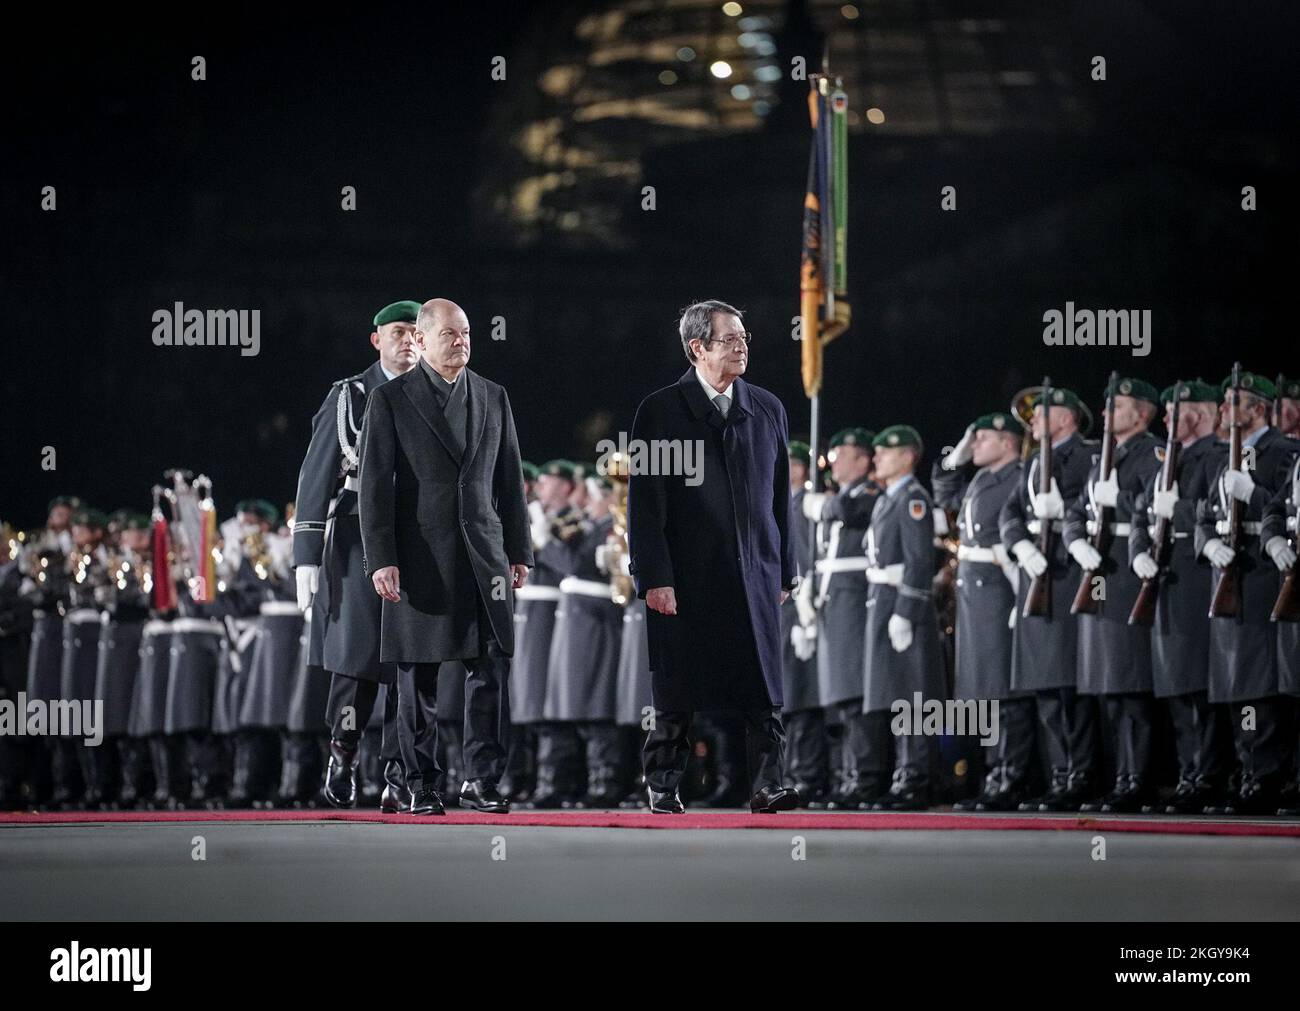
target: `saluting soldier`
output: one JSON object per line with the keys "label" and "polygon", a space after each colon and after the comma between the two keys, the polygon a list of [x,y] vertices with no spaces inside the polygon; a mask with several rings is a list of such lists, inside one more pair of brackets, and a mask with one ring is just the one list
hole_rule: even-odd
{"label": "saluting soldier", "polygon": [[386,685],[382,747],[386,784],[381,809],[395,813],[409,805],[397,740],[396,666],[379,661],[381,603],[365,571],[358,507],[358,444],[370,392],[383,383],[410,370],[418,360],[414,326],[421,303],[405,300],[389,304],[375,314],[369,340],[379,357],[366,371],[335,382],[313,419],[311,440],[299,474],[293,533],[293,559],[299,608],[311,611],[309,664],[330,672],[330,694],[325,716],[331,734],[324,797],[335,807],[354,807],[357,793],[356,770],[360,740],[375,704],[381,684]]}
{"label": "saluting soldier", "polygon": [[[1174,733],[1179,772],[1177,788],[1165,809],[1167,813],[1198,813],[1221,797],[1227,785],[1227,728],[1222,707],[1210,704],[1207,697],[1209,658],[1211,567],[1195,550],[1196,504],[1211,494],[1211,476],[1222,460],[1223,448],[1214,433],[1220,397],[1218,388],[1198,379],[1169,386],[1161,393],[1167,430],[1172,424],[1172,406],[1177,394],[1179,405],[1178,429],[1174,436],[1181,445],[1174,482],[1168,491],[1161,486],[1161,471],[1154,472],[1135,504],[1129,543],[1132,570],[1141,579],[1159,579],[1151,645],[1154,696],[1167,705]],[[1161,518],[1170,525],[1165,557],[1155,558],[1152,533]]]}
{"label": "saluting soldier", "polygon": [[[905,701],[910,710],[917,692],[925,699],[943,699],[937,618],[931,588],[934,571],[934,523],[931,496],[913,475],[924,449],[919,433],[909,425],[892,425],[873,438],[875,480],[883,486],[865,534],[868,588],[863,711],[887,722],[896,702]],[[890,790],[871,805],[874,810],[919,810],[929,806],[933,745],[926,737],[894,731],[893,774]],[[867,753],[868,770],[888,767],[888,757]]]}
{"label": "saluting soldier", "polygon": [[514,784],[514,797],[530,796],[533,807],[554,808],[575,797],[571,770],[576,757],[576,743],[570,727],[547,724],[545,713],[549,659],[561,594],[559,583],[577,566],[571,544],[582,534],[583,512],[571,504],[576,484],[575,465],[559,458],[543,465],[535,485],[536,499],[529,505],[530,533],[536,565],[528,583],[516,591],[516,652],[511,668],[510,698],[513,723],[531,728],[535,739],[535,779],[530,790],[527,783]]}
{"label": "saluting soldier", "polygon": [[[824,710],[820,698],[816,658],[815,614],[809,615],[808,628],[800,621],[799,589],[781,604],[782,667],[784,704],[783,713],[787,738],[787,775],[803,806],[826,803],[830,789],[829,759]],[[796,572],[800,590],[808,580],[809,588],[803,599],[805,611],[813,610],[807,603],[816,590],[813,574],[813,541],[816,525],[804,521],[803,502],[810,489],[811,449],[807,443],[791,439],[788,446],[792,525],[791,534]]]}
{"label": "saluting soldier", "polygon": [[150,524],[148,515],[127,512],[121,517],[118,548],[112,555],[110,577],[103,600],[105,609],[98,637],[94,697],[103,701],[103,754],[96,781],[87,792],[88,804],[108,807],[133,806],[140,799],[142,774],[148,758],[136,740],[128,735],[130,711],[144,626],[149,615],[151,580]]}
{"label": "saluting soldier", "polygon": [[879,800],[889,788],[889,763],[888,712],[865,711],[862,703],[864,690],[863,676],[868,585],[864,574],[869,566],[863,541],[882,488],[872,480],[874,433],[859,426],[838,431],[830,440],[828,458],[838,490],[835,494],[808,490],[802,497],[801,516],[820,524],[826,538],[824,556],[817,561],[815,574],[795,591],[806,613],[809,599],[814,597],[817,687],[817,699],[842,725],[841,750],[833,762],[842,769],[841,786],[829,803],[831,807],[855,809]]}
{"label": "saluting soldier", "polygon": [[[1015,492],[1008,498],[998,519],[1002,543],[1015,557],[1021,569],[1014,620],[1011,689],[1035,693],[1035,710],[1048,754],[1051,778],[1046,796],[1023,803],[1021,810],[1048,811],[1075,810],[1092,795],[1095,771],[1095,702],[1077,694],[1077,622],[1069,612],[1079,578],[1061,536],[1067,501],[1074,501],[1083,490],[1096,454],[1096,444],[1083,438],[1092,416],[1074,392],[1063,388],[1051,388],[1051,404],[1043,405],[1041,393],[1035,400],[1031,425],[1033,437],[1041,442],[1045,435],[1051,440],[1051,475],[1049,492],[1040,495],[1040,457],[1032,458]],[[1025,603],[1033,579],[1047,572],[1050,576],[1050,609],[1046,615],[1024,616]],[[1052,554],[1045,557],[1036,544],[1043,523],[1050,523]]]}
{"label": "saluting soldier", "polygon": [[[1243,465],[1241,470],[1232,469],[1228,455],[1221,456],[1212,476],[1210,495],[1199,503],[1196,546],[1215,569],[1212,595],[1229,566],[1238,566],[1240,578],[1239,615],[1210,618],[1209,702],[1227,704],[1241,776],[1237,793],[1224,807],[1210,806],[1206,813],[1276,814],[1282,785],[1290,777],[1284,761],[1290,744],[1286,730],[1288,704],[1280,694],[1277,632],[1269,617],[1278,592],[1278,573],[1274,563],[1263,555],[1260,535],[1265,506],[1288,479],[1297,445],[1268,424],[1275,384],[1263,376],[1242,372],[1235,413],[1242,435]],[[1236,551],[1227,543],[1233,499],[1242,504],[1241,543]],[[1226,412],[1235,411],[1229,394]],[[1226,395],[1231,376],[1221,384]]]}
{"label": "saluting soldier", "polygon": [[954,805],[959,810],[1012,811],[1025,801],[1035,738],[1033,694],[1011,689],[1013,634],[1008,620],[1015,609],[1018,569],[1000,540],[999,517],[1008,498],[1018,490],[1021,474],[1019,459],[1021,436],[1015,416],[995,411],[974,421],[955,447],[933,468],[932,483],[936,506],[957,513],[960,542],[957,555],[954,692],[956,700],[996,700],[999,708],[999,739],[986,747],[986,772],[981,795]]}
{"label": "saluting soldier", "polygon": [[[1112,432],[1115,442],[1111,472],[1102,480],[1099,460],[1090,470],[1086,489],[1068,506],[1063,537],[1072,558],[1092,582],[1097,612],[1079,615],[1078,689],[1080,694],[1100,699],[1105,706],[1106,724],[1114,754],[1115,781],[1112,789],[1100,803],[1086,802],[1080,809],[1136,813],[1152,797],[1151,750],[1154,705],[1149,629],[1127,623],[1142,583],[1130,567],[1128,541],[1138,498],[1160,471],[1165,448],[1148,430],[1161,401],[1156,388],[1136,378],[1121,378],[1106,394],[1113,404]],[[1103,556],[1088,539],[1095,535],[1102,509],[1111,509],[1106,552]]]}
{"label": "saluting soldier", "polygon": [[[1300,454],[1293,462],[1288,478],[1278,490],[1265,508],[1260,537],[1265,556],[1274,563],[1283,578],[1296,569],[1297,525],[1300,521]],[[1300,718],[1300,708],[1295,703],[1300,694],[1300,621],[1286,618],[1276,621],[1279,670],[1279,692],[1291,698],[1293,726],[1297,732],[1291,739],[1296,747],[1293,781],[1284,789],[1282,805],[1277,813],[1286,816],[1300,816]]]}
{"label": "saluting soldier", "polygon": [[611,582],[598,563],[614,523],[610,511],[612,483],[592,467],[586,480],[586,517],[581,534],[572,540],[573,569],[559,583],[561,598],[557,607],[547,675],[547,691],[543,714],[549,725],[569,724],[584,748],[587,785],[578,791],[577,804],[592,808],[615,807],[624,797],[619,759],[619,737],[615,720],[617,676],[623,613],[621,607],[613,602]]}

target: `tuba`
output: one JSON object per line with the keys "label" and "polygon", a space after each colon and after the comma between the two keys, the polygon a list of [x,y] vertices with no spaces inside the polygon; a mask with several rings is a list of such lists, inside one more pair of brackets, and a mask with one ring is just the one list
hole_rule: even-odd
{"label": "tuba", "polygon": [[1043,388],[1040,384],[1021,389],[1014,395],[1010,404],[1010,413],[1019,420],[1024,430],[1022,438],[1021,457],[1022,462],[1029,459],[1037,449],[1037,442],[1033,434],[1032,425],[1035,399],[1039,397]]}
{"label": "tuba", "polygon": [[630,474],[629,459],[626,454],[612,453],[608,460],[606,474],[613,486],[610,508],[613,525],[607,544],[605,556],[611,587],[611,597],[614,603],[625,606],[635,598],[635,588],[631,577],[624,571],[628,555],[627,526],[628,483]]}

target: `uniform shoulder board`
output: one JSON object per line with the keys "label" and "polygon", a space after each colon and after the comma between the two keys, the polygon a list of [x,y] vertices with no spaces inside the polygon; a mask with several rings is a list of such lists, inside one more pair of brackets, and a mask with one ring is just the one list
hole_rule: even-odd
{"label": "uniform shoulder board", "polygon": [[924,499],[918,497],[910,499],[908,504],[909,514],[913,520],[920,521],[924,519],[927,513],[927,505]]}
{"label": "uniform shoulder board", "polygon": [[1156,445],[1154,448],[1156,459],[1162,463],[1166,460],[1166,450],[1164,446],[1160,445]]}

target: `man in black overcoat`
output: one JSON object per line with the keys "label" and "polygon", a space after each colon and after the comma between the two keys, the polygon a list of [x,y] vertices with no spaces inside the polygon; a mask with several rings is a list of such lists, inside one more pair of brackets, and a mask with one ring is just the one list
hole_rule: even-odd
{"label": "man in black overcoat", "polygon": [[706,301],[686,307],[679,322],[681,342],[691,368],[673,385],[650,394],[638,408],[630,447],[629,520],[630,570],[646,603],[654,717],[642,754],[652,812],[682,813],[678,789],[690,751],[689,732],[695,711],[732,708],[745,716],[753,812],[769,812],[797,807],[798,792],[783,786],[784,746],[780,607],[796,579],[790,533],[786,411],[774,395],[741,379],[748,365],[750,337],[737,310],[722,302]]}
{"label": "man in black overcoat", "polygon": [[463,309],[446,299],[432,299],[421,307],[415,329],[422,356],[417,367],[372,391],[363,430],[360,475],[360,515],[366,570],[383,601],[380,660],[398,664],[399,736],[414,815],[439,814],[436,709],[438,667],[443,661],[462,660],[466,669],[461,806],[494,813],[509,810],[496,785],[505,768],[509,715],[508,691],[509,659],[514,650],[513,591],[523,585],[533,561],[518,439],[506,390],[468,369],[471,329]]}

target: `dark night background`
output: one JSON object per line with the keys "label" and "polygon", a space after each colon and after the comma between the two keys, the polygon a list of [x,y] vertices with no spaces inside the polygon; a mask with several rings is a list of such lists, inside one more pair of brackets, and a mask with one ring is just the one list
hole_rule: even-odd
{"label": "dark night background", "polygon": [[[823,430],[911,421],[934,450],[1046,372],[1095,403],[1112,367],[1163,385],[1178,377],[1222,378],[1235,358],[1262,374],[1300,372],[1295,331],[1297,22],[1294,3],[862,1],[851,19],[837,3],[746,3],[784,72],[758,105],[729,91],[763,61],[737,49],[738,22],[714,3],[364,5],[360,12],[226,7],[188,22],[120,15],[46,25],[39,45],[13,30],[4,45],[3,268],[1,519],[35,527],[51,495],[75,492],[100,508],[149,507],[149,487],[172,465],[211,474],[221,516],[247,494],[290,501],[312,416],[332,381],[370,364],[369,320],[379,306],[400,298],[451,297],[465,307],[476,333],[472,367],[509,387],[526,459],[593,457],[596,440],[629,428],[638,399],[685,370],[673,325],[680,306],[715,296],[744,308],[756,340],[748,377],[784,399],[796,434],[808,427],[790,321],[798,310],[799,231],[809,140],[803,83],[788,80],[792,54],[817,64],[824,31],[856,114],[876,105],[887,120],[851,128],[849,281],[855,326],[827,350]],[[1124,349],[1044,348],[1041,314],[1070,300],[1085,308],[1151,308],[1155,350],[1144,360]],[[262,354],[247,359],[231,348],[154,348],[150,315],[181,300],[190,308],[260,308]],[[706,66],[721,53],[738,67],[730,81],[712,80]],[[939,210],[943,185],[958,188],[958,211]],[[39,210],[43,185],[57,187],[57,211]],[[641,186],[656,186],[658,210],[641,211]],[[190,80],[191,56],[207,58],[207,81]],[[1257,187],[1258,211],[1240,209],[1242,186]],[[357,187],[358,210],[340,210],[342,186]],[[1092,56],[1106,56],[1107,81],[1089,79]],[[506,317],[507,340],[490,340],[491,317]],[[507,81],[491,80],[490,60],[507,57]],[[44,445],[59,452],[55,473],[39,467]]]}

